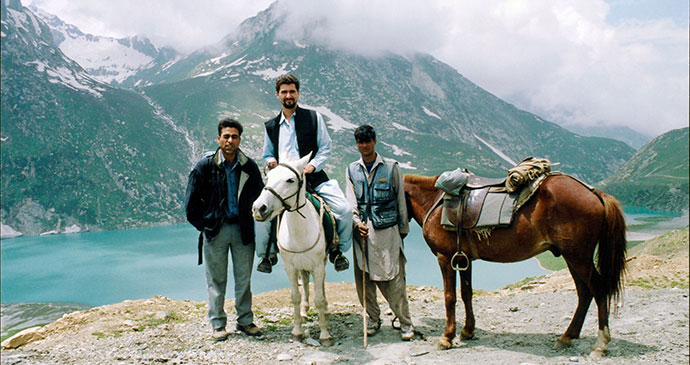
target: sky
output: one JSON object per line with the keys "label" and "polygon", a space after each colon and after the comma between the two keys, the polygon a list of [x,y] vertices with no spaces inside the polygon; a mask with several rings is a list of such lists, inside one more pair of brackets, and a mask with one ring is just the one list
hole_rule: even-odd
{"label": "sky", "polygon": [[[315,33],[321,42],[332,47],[374,56],[384,51],[428,53],[450,65],[466,78],[498,97],[520,108],[562,125],[607,126],[626,126],[652,137],[673,129],[687,127],[689,122],[689,2],[684,0],[397,0],[279,0],[277,9],[288,14],[290,21],[280,29],[279,36],[288,39],[304,36],[301,19],[323,19],[322,26]],[[145,35],[157,45],[169,45],[185,53],[217,43],[244,20],[271,6],[272,0],[118,0],[21,0],[24,6],[32,4],[91,34],[115,37]]]}

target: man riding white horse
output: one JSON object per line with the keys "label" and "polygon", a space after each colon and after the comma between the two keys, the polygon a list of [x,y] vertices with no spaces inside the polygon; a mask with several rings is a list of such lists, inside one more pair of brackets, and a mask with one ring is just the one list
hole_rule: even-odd
{"label": "man riding white horse", "polygon": [[[312,158],[308,162],[303,169],[307,181],[311,187],[328,205],[336,220],[340,246],[329,249],[329,260],[334,263],[336,271],[343,271],[349,267],[349,262],[343,253],[349,250],[352,244],[352,219],[353,211],[351,206],[346,199],[336,180],[329,179],[323,168],[330,156],[331,146],[331,140],[328,131],[321,115],[315,111],[298,107],[299,90],[300,84],[298,79],[294,75],[288,74],[279,77],[276,81],[276,95],[282,106],[281,113],[265,123],[265,134],[263,156],[266,166],[270,169],[275,168],[279,162],[298,159],[311,153]],[[275,253],[266,254],[266,248],[259,244],[257,254],[263,258],[256,270],[264,272],[271,272],[271,268],[277,261],[272,257]]]}
{"label": "man riding white horse", "polygon": [[[329,346],[333,343],[327,329],[326,317],[327,307],[325,292],[326,241],[322,221],[325,207],[321,206],[319,210],[307,199],[304,168],[308,163],[310,154],[298,160],[282,162],[268,172],[266,186],[254,203],[252,209],[254,218],[258,221],[266,221],[279,217],[277,237],[277,245],[284,263],[284,267],[291,285],[291,297],[294,309],[294,327],[291,334],[300,341],[303,337],[302,317],[306,315],[308,304],[309,272],[314,277],[315,303],[319,313],[320,341],[322,345]],[[301,275],[302,285],[297,281]],[[300,287],[305,292],[300,294]]]}

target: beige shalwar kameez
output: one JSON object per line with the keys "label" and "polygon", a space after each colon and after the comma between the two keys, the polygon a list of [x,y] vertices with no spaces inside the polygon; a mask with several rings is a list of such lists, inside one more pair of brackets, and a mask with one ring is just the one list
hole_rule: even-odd
{"label": "beige shalwar kameez", "polygon": [[[380,309],[377,302],[376,293],[377,286],[402,325],[412,325],[409,309],[406,289],[405,270],[406,260],[403,249],[403,241],[401,235],[406,235],[409,231],[408,219],[403,184],[402,174],[396,162],[392,170],[393,187],[397,197],[398,207],[398,224],[384,229],[375,229],[369,218],[366,223],[369,229],[368,233],[369,237],[366,243],[367,258],[365,279],[366,283],[367,314],[374,321],[380,320]],[[356,287],[360,302],[362,305],[362,239],[356,227],[362,221],[359,214],[353,183],[349,175],[350,170],[346,169],[346,197],[353,209],[353,224],[355,228],[353,234],[353,246],[354,268]],[[370,174],[367,170],[362,159],[357,161],[363,170],[369,184],[371,184],[375,169],[383,163],[383,159],[378,153]]]}

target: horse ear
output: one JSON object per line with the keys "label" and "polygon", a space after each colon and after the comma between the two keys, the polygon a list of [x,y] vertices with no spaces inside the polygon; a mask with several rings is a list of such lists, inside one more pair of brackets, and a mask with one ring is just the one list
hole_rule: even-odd
{"label": "horse ear", "polygon": [[306,155],[300,159],[295,162],[294,166],[300,168],[298,169],[303,169],[308,163],[311,157],[312,153],[311,151],[310,153]]}

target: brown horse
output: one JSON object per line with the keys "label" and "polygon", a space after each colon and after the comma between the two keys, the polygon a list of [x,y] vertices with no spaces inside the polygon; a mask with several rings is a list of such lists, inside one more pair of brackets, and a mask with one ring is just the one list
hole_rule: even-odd
{"label": "brown horse", "polygon": [[[471,258],[497,262],[515,262],[527,259],[547,250],[564,258],[575,284],[578,296],[578,305],[571,322],[564,334],[557,338],[556,348],[571,346],[571,339],[579,337],[587,311],[593,298],[598,306],[598,339],[593,349],[600,355],[607,353],[606,345],[610,340],[608,321],[611,302],[617,300],[622,290],[625,265],[626,246],[624,217],[618,201],[611,196],[596,189],[592,192],[578,181],[566,175],[555,175],[547,177],[534,195],[516,213],[510,226],[506,228],[496,228],[488,236],[475,234],[466,230],[461,233],[463,251],[469,253],[470,240],[474,243],[477,256]],[[441,192],[434,185],[438,177],[406,175],[404,179],[405,192],[408,197],[408,214],[422,226],[425,240],[438,261],[443,278],[446,314],[446,326],[444,334],[440,340],[440,346],[445,349],[450,348],[456,331],[455,317],[456,295],[456,274],[453,266],[467,266],[466,270],[460,271],[461,285],[461,297],[465,307],[466,319],[460,336],[465,340],[474,337],[475,321],[472,306],[471,260],[467,260],[463,265],[451,264],[451,259],[458,250],[456,232],[444,230],[440,224],[441,207],[433,207]],[[598,252],[596,267],[594,261],[594,252]]]}

